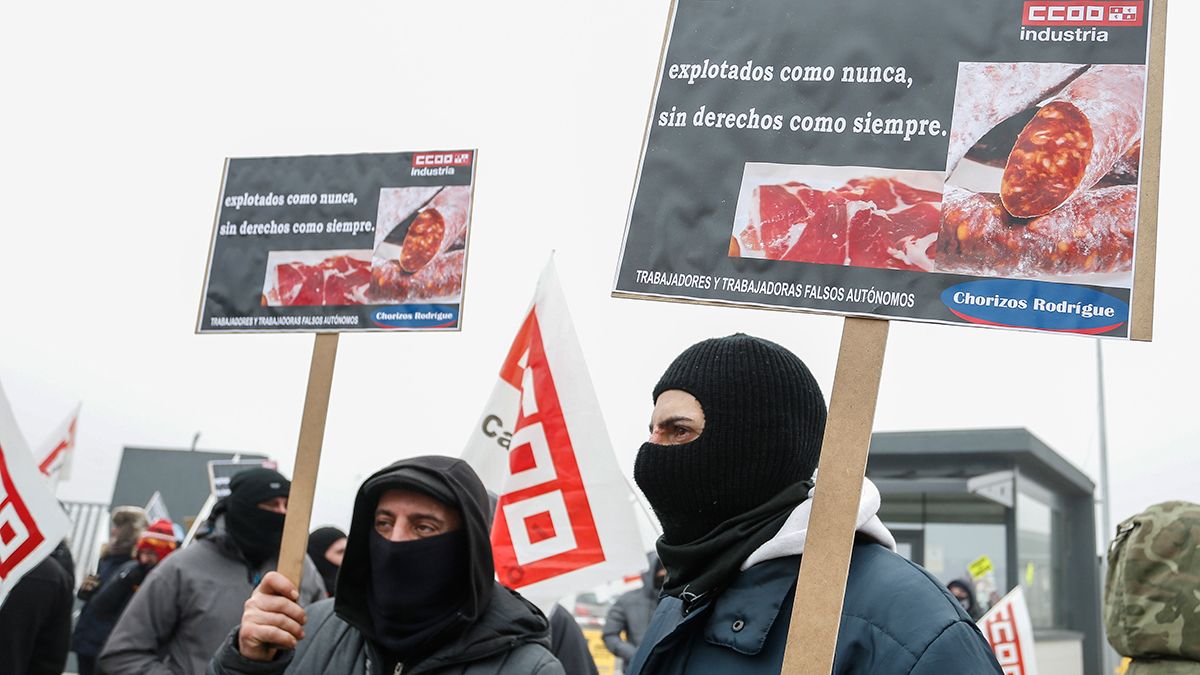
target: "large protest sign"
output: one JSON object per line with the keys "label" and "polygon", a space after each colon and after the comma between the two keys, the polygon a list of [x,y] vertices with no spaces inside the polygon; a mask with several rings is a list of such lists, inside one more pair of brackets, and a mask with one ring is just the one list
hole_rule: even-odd
{"label": "large protest sign", "polygon": [[[1146,232],[1139,231],[1139,207],[1156,192],[1158,124],[1145,125],[1151,3],[1001,0],[981,3],[778,0],[724,3],[678,0],[673,9],[615,285],[616,294],[867,316],[1128,337],[1136,241],[1153,252],[1153,213],[1142,213]],[[1138,186],[1150,182],[1145,199]]]}
{"label": "large protest sign", "polygon": [[991,646],[1005,675],[1037,675],[1033,629],[1028,608],[1021,587],[1019,586],[998,602],[979,620],[978,625]]}
{"label": "large protest sign", "polygon": [[630,490],[618,466],[553,262],[542,272],[533,301],[502,364],[494,391],[468,441],[462,457],[475,469],[489,489],[500,495],[491,536],[496,570],[500,581],[546,608],[570,593],[619,579],[646,567]]}
{"label": "large protest sign", "polygon": [[198,332],[425,330],[455,330],[459,327],[471,209],[475,150],[375,154],[229,159],[226,163],[197,327]]}
{"label": "large protest sign", "polygon": [[0,604],[17,582],[51,553],[70,529],[70,523],[50,489],[17,425],[7,398],[0,387]]}
{"label": "large protest sign", "polygon": [[613,290],[614,296],[842,314],[846,316],[820,463],[822,476],[833,488],[815,496],[809,542],[800,571],[782,672],[824,675],[832,666],[852,542],[853,521],[866,461],[890,319],[1151,339],[1166,1],[1088,2],[1077,0],[999,0],[977,3],[784,0],[738,1],[673,0]]}

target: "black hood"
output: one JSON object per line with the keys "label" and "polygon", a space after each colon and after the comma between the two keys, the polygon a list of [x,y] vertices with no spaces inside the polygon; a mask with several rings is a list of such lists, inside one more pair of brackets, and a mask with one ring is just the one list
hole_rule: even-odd
{"label": "black hood", "polygon": [[486,614],[493,595],[494,571],[488,524],[488,495],[482,483],[472,468],[462,460],[440,456],[424,456],[397,462],[369,477],[359,489],[355,502],[343,564],[338,575],[335,599],[335,613],[366,636],[373,636],[373,627],[367,605],[370,577],[369,535],[373,532],[375,507],[382,492],[394,488],[405,488],[420,491],[458,509],[461,513],[470,557],[469,574],[462,582],[467,585],[466,598],[454,627],[449,633],[461,633]]}

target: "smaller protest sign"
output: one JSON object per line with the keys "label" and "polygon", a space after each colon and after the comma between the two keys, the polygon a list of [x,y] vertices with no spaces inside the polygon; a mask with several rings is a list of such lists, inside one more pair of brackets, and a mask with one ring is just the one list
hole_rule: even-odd
{"label": "smaller protest sign", "polygon": [[0,604],[21,578],[48,556],[68,532],[70,525],[66,515],[55,499],[28,446],[17,425],[7,398],[0,387]]}
{"label": "smaller protest sign", "polygon": [[515,589],[544,608],[570,593],[618,579],[646,567],[629,488],[619,469],[552,261],[543,272],[532,303],[503,364],[494,390],[462,456],[478,472],[486,486],[500,496],[491,536],[496,572],[501,583]]}
{"label": "smaller protest sign", "polygon": [[459,328],[472,201],[475,150],[229,159],[226,164],[196,332],[335,332],[385,330],[455,330]]}
{"label": "smaller protest sign", "polygon": [[1021,587],[1017,587],[992,607],[978,622],[979,627],[990,644],[1005,675],[1037,675],[1033,629],[1027,604]]}
{"label": "smaller protest sign", "polygon": [[229,460],[215,460],[208,462],[208,470],[211,494],[219,499],[226,497],[230,494],[229,483],[235,475],[249,469],[262,468],[277,469],[277,464],[274,460],[254,459],[235,459]]}

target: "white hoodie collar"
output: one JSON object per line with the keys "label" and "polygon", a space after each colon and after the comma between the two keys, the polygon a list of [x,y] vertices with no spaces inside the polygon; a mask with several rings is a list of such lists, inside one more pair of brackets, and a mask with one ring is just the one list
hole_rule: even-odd
{"label": "white hoodie collar", "polygon": [[[803,502],[796,507],[776,535],[753,552],[742,564],[740,569],[744,571],[756,564],[770,560],[804,553],[815,490],[815,485],[809,492],[809,499]],[[864,478],[856,522],[856,531],[891,550],[896,552],[896,540],[877,515],[881,502],[880,490],[868,479]]]}

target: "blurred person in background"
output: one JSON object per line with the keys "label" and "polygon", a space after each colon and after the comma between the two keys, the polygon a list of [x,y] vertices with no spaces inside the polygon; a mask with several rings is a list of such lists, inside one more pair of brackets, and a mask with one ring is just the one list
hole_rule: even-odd
{"label": "blurred person in background", "polygon": [[61,675],[67,660],[71,630],[72,594],[73,583],[60,564],[48,556],[18,581],[11,589],[0,607],[0,675]]}
{"label": "blurred person in background", "polygon": [[308,556],[315,564],[322,578],[328,597],[333,597],[335,592],[336,577],[344,556],[347,540],[346,534],[336,527],[329,526],[316,529],[309,536],[307,547]]}
{"label": "blurred person in background", "polygon": [[[149,573],[117,622],[98,660],[104,673],[137,675],[196,674],[203,673],[212,655],[241,617],[245,603],[264,576],[275,567],[285,519],[290,483],[275,470],[256,468],[236,474],[230,482],[231,494],[216,505],[204,528],[189,546],[172,554]],[[295,599],[303,605],[325,598],[325,589],[315,565],[304,556],[304,582]]]}
{"label": "blurred person in background", "polygon": [[92,595],[109,577],[119,567],[130,560],[133,554],[133,550],[140,535],[148,525],[146,513],[143,509],[131,506],[119,506],[114,509],[111,516],[108,541],[102,545],[96,572],[83,579],[76,597],[86,603]]}
{"label": "blurred person in background", "polygon": [[51,553],[50,555],[67,573],[68,577],[72,583],[72,588],[74,591],[74,585],[76,569],[74,559],[67,539],[63,539]]}
{"label": "blurred person in background", "polygon": [[460,459],[426,456],[400,461],[370,476],[356,495],[347,546],[335,596],[305,609],[296,603],[297,589],[283,574],[268,573],[247,603],[239,625],[231,631],[209,665],[209,675],[352,675],[402,673],[437,675],[561,675],[562,667],[549,651],[548,623],[536,606],[496,582],[489,534],[490,508],[487,492],[471,467]]}
{"label": "blurred person in background", "polygon": [[573,615],[559,604],[555,603],[548,618],[551,643],[550,651],[560,663],[566,675],[600,675],[590,650],[587,639]]}
{"label": "blurred person in background", "polygon": [[159,519],[150,525],[140,536],[135,547],[134,558],[119,566],[94,593],[80,612],[72,637],[72,649],[78,656],[79,675],[92,675],[98,672],[94,664],[115,625],[130,600],[149,572],[177,548],[177,544],[172,523],[166,519]]}
{"label": "blurred person in background", "polygon": [[657,554],[652,552],[647,555],[648,569],[642,576],[642,587],[622,594],[609,610],[605,619],[603,631],[603,640],[606,648],[618,658],[621,672],[631,661],[658,605],[663,583],[666,577],[666,572]]}
{"label": "blurred person in background", "polygon": [[1172,501],[1155,505],[1119,524],[1109,548],[1105,590],[1105,624],[1109,643],[1121,655],[1132,658],[1125,675],[1200,675],[1200,504]]}
{"label": "blurred person in background", "polygon": [[967,579],[955,579],[947,584],[947,588],[972,620],[978,622],[984,612],[977,602],[973,584]]}

